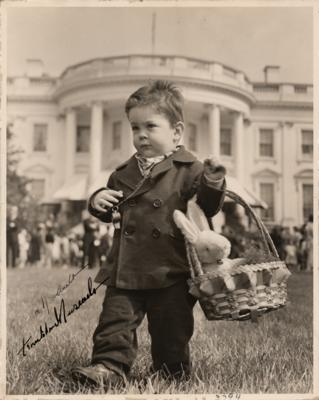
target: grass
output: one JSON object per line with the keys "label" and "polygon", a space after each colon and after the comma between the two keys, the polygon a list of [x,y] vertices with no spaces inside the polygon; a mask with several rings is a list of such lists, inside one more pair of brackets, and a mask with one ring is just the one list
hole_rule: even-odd
{"label": "grass", "polygon": [[[186,382],[169,382],[159,378],[147,376],[147,372],[151,362],[149,348],[150,344],[145,320],[139,330],[139,354],[133,367],[131,377],[126,387],[112,389],[109,393],[151,394],[188,393],[305,393],[312,391],[313,340],[312,335],[312,274],[296,273],[289,280],[289,303],[286,308],[265,315],[259,319],[259,323],[243,322],[208,322],[199,307],[195,306],[195,333],[191,342],[193,365],[193,372],[190,380]],[[71,269],[57,269],[28,268],[21,270],[8,270],[7,277],[8,284],[7,307],[7,394],[62,394],[67,393],[78,394],[103,393],[82,386],[72,380],[70,372],[73,366],[89,364],[92,346],[92,335],[97,324],[104,292],[103,286],[77,310],[67,318],[67,323],[54,328],[51,332],[32,348],[25,351],[26,355],[17,354],[22,346],[22,340],[32,336],[32,341],[39,337],[39,325],[47,321],[49,327],[55,320],[53,309],[55,304],[59,311],[60,298],[53,298],[59,285],[64,285],[68,282],[69,274],[76,271]],[[74,303],[87,294],[87,280],[90,275],[94,279],[95,271],[83,270],[63,293],[66,309],[70,310]]]}

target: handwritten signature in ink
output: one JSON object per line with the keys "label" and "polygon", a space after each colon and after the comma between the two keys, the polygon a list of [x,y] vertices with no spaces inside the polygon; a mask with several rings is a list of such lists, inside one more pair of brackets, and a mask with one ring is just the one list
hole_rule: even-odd
{"label": "handwritten signature in ink", "polygon": [[[47,298],[53,300],[57,297],[60,297],[63,292],[70,286],[78,275],[90,265],[88,264],[83,266],[75,273],[73,273],[69,274],[67,283],[63,285],[63,286],[59,284],[56,292],[55,295],[51,296],[41,296],[42,307],[42,311],[46,308],[48,315],[50,312]],[[37,308],[34,313],[37,315],[41,313],[41,309]]]}
{"label": "handwritten signature in ink", "polygon": [[70,317],[75,311],[79,310],[82,305],[93,296],[97,293],[97,290],[109,279],[107,278],[103,281],[97,286],[93,288],[91,276],[88,279],[88,290],[86,295],[73,304],[72,308],[66,311],[65,303],[63,298],[61,299],[59,307],[54,306],[53,310],[55,318],[55,322],[49,325],[46,321],[44,324],[40,324],[39,329],[39,334],[37,338],[33,340],[33,336],[29,336],[26,340],[23,336],[22,342],[22,346],[19,350],[17,354],[18,356],[21,352],[23,356],[26,356],[27,352],[39,343],[51,332],[56,328],[62,324],[66,324],[68,321],[68,317]]}
{"label": "handwritten signature in ink", "polygon": [[61,296],[61,295],[72,283],[77,276],[90,265],[88,264],[86,265],[81,267],[80,270],[75,273],[73,273],[69,274],[68,280],[66,284],[62,285],[64,286],[58,285],[58,287],[56,293],[53,298],[57,297]]}

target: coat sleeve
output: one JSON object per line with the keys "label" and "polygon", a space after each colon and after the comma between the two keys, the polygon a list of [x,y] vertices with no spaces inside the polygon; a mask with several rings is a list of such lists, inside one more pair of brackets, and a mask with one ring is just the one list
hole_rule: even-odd
{"label": "coat sleeve", "polygon": [[112,174],[109,179],[106,187],[101,188],[95,191],[90,197],[88,201],[88,210],[90,214],[97,218],[101,221],[106,223],[110,223],[112,220],[112,215],[111,208],[107,210],[104,212],[100,212],[94,208],[93,203],[94,198],[96,194],[104,190],[109,189],[114,189],[115,183],[114,174]]}
{"label": "coat sleeve", "polygon": [[202,174],[200,178],[200,183],[197,190],[197,202],[204,212],[207,217],[212,217],[218,213],[221,209],[224,203],[226,184],[225,179],[220,189],[210,186],[206,180],[204,175]]}
{"label": "coat sleeve", "polygon": [[224,202],[226,185],[225,178],[220,189],[213,186],[205,177],[203,171],[203,167],[202,163],[198,162],[194,164],[195,176],[193,183],[193,192],[197,194],[197,202],[208,218],[212,217],[218,213],[222,207]]}

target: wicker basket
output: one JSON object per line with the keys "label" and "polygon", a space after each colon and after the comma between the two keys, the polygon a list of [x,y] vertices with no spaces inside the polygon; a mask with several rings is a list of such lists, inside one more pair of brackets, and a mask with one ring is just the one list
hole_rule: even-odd
{"label": "wicker basket", "polygon": [[191,278],[188,282],[191,294],[198,299],[205,315],[208,320],[225,320],[229,321],[250,319],[256,321],[258,317],[267,312],[272,311],[285,306],[287,299],[287,280],[290,275],[290,273],[284,262],[280,260],[277,251],[265,226],[252,209],[242,198],[233,192],[227,190],[226,195],[245,208],[251,217],[256,223],[265,254],[271,259],[276,261],[266,261],[262,263],[241,265],[236,267],[231,271],[231,275],[235,283],[235,290],[229,291],[226,286],[225,282],[226,274],[221,272],[204,273],[200,262],[193,246],[186,240],[186,249],[191,272]]}

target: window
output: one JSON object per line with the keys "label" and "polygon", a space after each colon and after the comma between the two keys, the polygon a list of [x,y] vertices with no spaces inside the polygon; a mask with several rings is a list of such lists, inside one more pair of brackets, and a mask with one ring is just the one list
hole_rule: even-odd
{"label": "window", "polygon": [[34,198],[38,200],[42,199],[44,197],[45,191],[45,179],[33,179],[31,183],[31,193]]}
{"label": "window", "polygon": [[274,142],[273,144],[274,139],[273,130],[271,129],[260,129],[259,136],[259,153],[261,157],[273,157],[274,155]]}
{"label": "window", "polygon": [[121,121],[118,121],[113,123],[112,132],[112,149],[115,150],[119,150],[121,147],[121,137],[122,125]]}
{"label": "window", "polygon": [[261,183],[260,186],[260,194],[261,200],[262,200],[266,203],[268,207],[267,210],[263,209],[261,213],[261,218],[264,220],[269,221],[273,221],[274,219],[274,184],[272,183]]}
{"label": "window", "polygon": [[308,157],[311,158],[313,154],[313,131],[311,130],[303,130],[301,131],[302,137],[302,154],[304,157]]}
{"label": "window", "polygon": [[307,89],[308,89],[306,85],[298,85],[300,86],[295,86],[294,89],[295,93],[307,93]]}
{"label": "window", "polygon": [[34,125],[33,134],[33,151],[38,152],[43,152],[47,151],[47,134],[48,126],[45,124],[36,124]]}
{"label": "window", "polygon": [[232,154],[231,141],[231,129],[226,129],[222,128],[220,134],[220,154],[229,156]]}
{"label": "window", "polygon": [[303,199],[303,217],[305,221],[307,221],[310,214],[313,214],[313,185],[311,184],[304,184],[302,185]]}
{"label": "window", "polygon": [[197,128],[195,124],[193,123],[189,123],[188,126],[188,143],[189,149],[190,151],[194,151],[196,152],[198,148],[198,145],[197,140],[198,142],[197,133]]}
{"label": "window", "polygon": [[89,152],[90,146],[90,127],[88,126],[78,126],[77,128],[76,147],[76,152],[80,153],[85,152]]}

